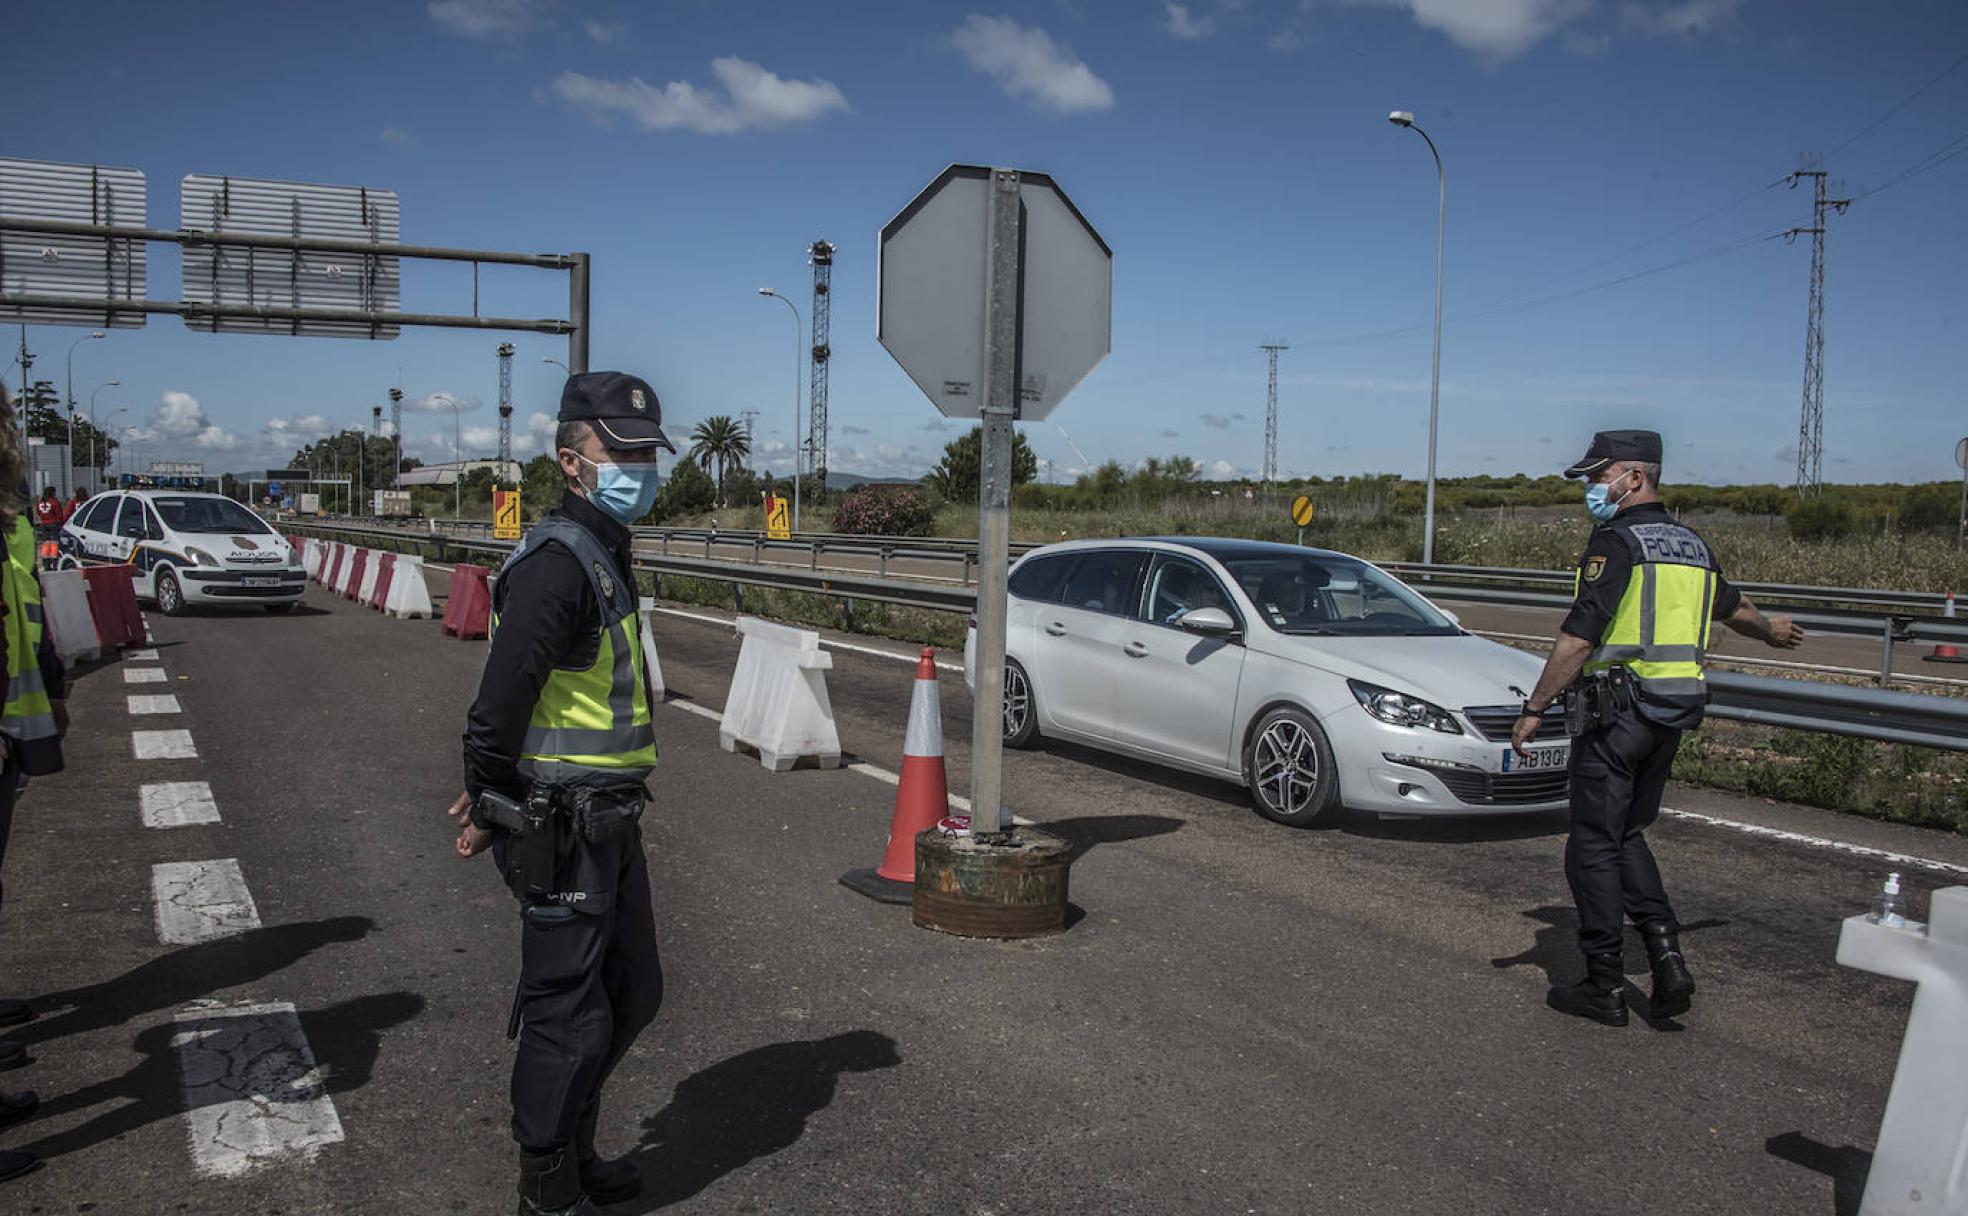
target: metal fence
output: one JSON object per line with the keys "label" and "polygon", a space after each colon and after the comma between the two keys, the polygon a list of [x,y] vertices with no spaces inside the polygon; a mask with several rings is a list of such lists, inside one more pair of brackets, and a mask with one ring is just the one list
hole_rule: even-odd
{"label": "metal fence", "polygon": [[[1956,698],[1711,670],[1708,675],[1712,718],[1968,752],[1968,699]],[[970,587],[846,571],[767,566],[682,555],[637,553],[635,568],[659,581],[664,576],[689,577],[732,584],[742,605],[742,587],[816,594],[841,599],[848,614],[857,601],[969,615],[975,608],[975,591]],[[437,561],[500,558],[514,547],[514,542],[416,531],[412,528],[314,522],[289,526],[293,531],[374,546],[431,549]]]}

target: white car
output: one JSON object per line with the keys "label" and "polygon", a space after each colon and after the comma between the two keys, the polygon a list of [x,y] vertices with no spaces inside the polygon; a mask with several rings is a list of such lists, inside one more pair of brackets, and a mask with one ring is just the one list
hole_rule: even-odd
{"label": "white car", "polygon": [[176,616],[192,605],[263,605],[268,612],[289,612],[305,593],[306,577],[299,557],[287,540],[250,509],[222,495],[192,491],[142,489],[101,493],[87,502],[61,529],[58,564],[64,569],[109,564],[133,566],[138,597],[153,600],[165,615]]}
{"label": "white car", "polygon": [[[1569,747],[1560,714],[1545,718],[1527,760],[1511,751],[1509,733],[1543,666],[1539,657],[1472,635],[1403,583],[1369,563],[1337,552],[1242,540],[1181,538],[1071,542],[1035,549],[1015,564],[1009,580],[1004,738],[1010,747],[1054,737],[1244,784],[1261,815],[1296,827],[1332,821],[1344,807],[1395,815],[1449,815],[1550,810],[1566,806]],[[965,652],[966,683],[975,688],[975,625]]]}

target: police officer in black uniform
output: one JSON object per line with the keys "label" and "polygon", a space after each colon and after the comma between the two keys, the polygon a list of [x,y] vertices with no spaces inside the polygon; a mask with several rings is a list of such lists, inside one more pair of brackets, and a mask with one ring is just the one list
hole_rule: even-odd
{"label": "police officer in black uniform", "polygon": [[651,509],[657,488],[656,449],[676,450],[662,429],[660,404],[649,384],[629,374],[601,372],[572,375],[564,388],[555,443],[567,490],[559,508],[534,526],[496,578],[490,650],[462,743],[466,791],[449,810],[459,822],[458,853],[467,858],[491,846],[500,871],[521,901],[521,972],[509,1028],[520,1038],[511,1081],[513,1135],[520,1147],[520,1216],[581,1214],[640,1193],[640,1177],[631,1163],[600,1158],[594,1146],[601,1091],[610,1072],[661,1004],[663,985],[639,820],[655,758],[650,691],[642,658],[629,527]]}
{"label": "police officer in black uniform", "polygon": [[1696,532],[1673,519],[1658,498],[1663,444],[1652,430],[1598,432],[1584,457],[1564,474],[1587,481],[1587,508],[1597,523],[1579,564],[1575,602],[1562,624],[1546,666],[1512,733],[1519,755],[1538,737],[1561,695],[1566,698],[1566,730],[1572,737],[1570,761],[1570,827],[1564,864],[1579,918],[1579,940],[1588,968],[1583,981],[1551,988],[1546,1001],[1552,1008],[1610,1025],[1625,1025],[1622,917],[1638,926],[1652,971],[1651,1014],[1672,1017],[1690,1009],[1695,986],[1681,953],[1677,923],[1643,831],[1655,821],[1682,732],[1700,725],[1707,696],[1704,669],[1712,620],[1779,649],[1799,646],[1805,633],[1787,617],[1766,618],[1724,578],[1711,550]]}

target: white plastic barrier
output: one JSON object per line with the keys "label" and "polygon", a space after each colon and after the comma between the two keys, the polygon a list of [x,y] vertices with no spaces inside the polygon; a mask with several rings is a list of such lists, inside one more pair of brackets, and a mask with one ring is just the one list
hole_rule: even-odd
{"label": "white plastic barrier", "polygon": [[387,615],[403,618],[433,618],[435,614],[426,581],[422,557],[398,554],[395,559],[390,585],[382,609]]}
{"label": "white plastic barrier", "polygon": [[650,694],[656,702],[661,703],[666,697],[666,685],[654,637],[650,627],[649,614],[653,611],[656,601],[648,596],[639,599],[640,619],[640,632],[646,667],[649,679]]}
{"label": "white plastic barrier", "polygon": [[358,602],[365,606],[374,606],[377,586],[381,571],[383,553],[379,550],[369,550],[365,558],[365,566],[357,596]]}
{"label": "white plastic barrier", "polygon": [[45,629],[51,634],[57,653],[65,666],[99,657],[103,648],[89,604],[88,586],[82,570],[41,571],[40,578]]}
{"label": "white plastic barrier", "polygon": [[1859,1216],[1968,1216],[1968,1046],[1964,1046],[1968,1025],[1968,887],[1958,886],[1933,892],[1929,925],[1884,926],[1859,915],[1843,922],[1836,958],[1839,964],[1918,983],[1863,1197]]}
{"label": "white plastic barrier", "polygon": [[338,595],[349,596],[356,584],[357,573],[356,569],[357,555],[360,551],[358,547],[350,546],[345,548],[341,568],[337,576],[336,585],[332,588]]}
{"label": "white plastic barrier", "polygon": [[784,772],[806,757],[813,757],[822,768],[840,767],[841,749],[824,675],[831,667],[831,655],[819,648],[819,634],[750,618],[739,618],[735,625],[743,640],[724,711],[720,732],[720,745],[731,752],[741,743],[756,749],[765,768]]}

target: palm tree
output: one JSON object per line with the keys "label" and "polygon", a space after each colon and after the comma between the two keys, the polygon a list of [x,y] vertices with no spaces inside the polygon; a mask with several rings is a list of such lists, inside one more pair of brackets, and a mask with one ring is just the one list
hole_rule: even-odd
{"label": "palm tree", "polygon": [[750,453],[749,439],[744,428],[730,417],[721,415],[708,418],[696,425],[692,432],[689,456],[709,473],[715,461],[719,504],[724,505],[724,485],[728,469],[743,466]]}

